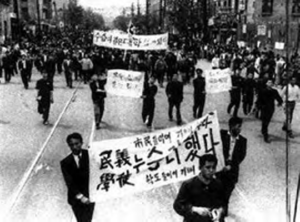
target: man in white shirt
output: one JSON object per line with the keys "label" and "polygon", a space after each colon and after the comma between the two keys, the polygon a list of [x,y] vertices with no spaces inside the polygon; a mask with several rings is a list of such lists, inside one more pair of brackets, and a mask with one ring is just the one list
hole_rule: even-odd
{"label": "man in white shirt", "polygon": [[213,57],[211,64],[212,62],[212,69],[218,69],[220,66],[220,59],[218,54],[214,54],[216,55]]}
{"label": "man in white shirt", "polygon": [[294,138],[291,127],[291,124],[293,116],[294,108],[295,110],[296,101],[299,100],[300,96],[300,89],[298,85],[296,85],[296,77],[292,77],[289,84],[283,88],[282,93],[283,100],[286,101],[285,107],[285,111],[287,115],[287,119],[285,121],[283,125],[282,130],[287,131],[290,138]]}

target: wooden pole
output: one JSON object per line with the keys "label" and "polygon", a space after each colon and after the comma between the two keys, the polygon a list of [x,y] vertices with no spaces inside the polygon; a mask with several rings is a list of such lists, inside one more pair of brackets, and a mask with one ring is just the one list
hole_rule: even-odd
{"label": "wooden pole", "polygon": [[[286,221],[289,222],[291,221],[290,208],[290,200],[289,181],[289,139],[288,130],[286,132]],[[286,72],[287,76],[286,95],[286,104],[287,106],[288,97],[289,89],[288,91],[289,77],[289,31],[289,0],[286,0],[286,46]],[[289,129],[288,125],[289,123],[289,115],[287,111],[286,112],[286,123],[287,129]]]}
{"label": "wooden pole", "polygon": [[300,186],[300,173],[298,177],[297,191],[296,195],[295,204],[294,213],[293,222],[296,222],[297,213],[298,203],[299,196]]}

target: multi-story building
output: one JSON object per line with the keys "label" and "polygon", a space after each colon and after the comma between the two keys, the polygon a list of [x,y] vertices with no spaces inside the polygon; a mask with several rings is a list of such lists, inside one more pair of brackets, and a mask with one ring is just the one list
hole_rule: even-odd
{"label": "multi-story building", "polygon": [[11,34],[10,25],[10,1],[8,0],[0,0],[0,44],[3,43],[6,38]]}
{"label": "multi-story building", "polygon": [[[286,0],[256,0],[254,6],[255,10],[254,17],[254,21],[257,25],[257,29],[255,39],[256,42],[260,42],[261,47],[273,48],[277,42],[285,42],[286,34]],[[289,25],[289,47],[293,52],[298,50],[300,41],[300,0],[291,0],[288,11]]]}

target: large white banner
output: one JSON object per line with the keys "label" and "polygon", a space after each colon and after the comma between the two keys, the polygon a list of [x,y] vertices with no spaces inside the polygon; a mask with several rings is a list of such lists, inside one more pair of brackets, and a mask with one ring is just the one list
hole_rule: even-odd
{"label": "large white banner", "polygon": [[205,74],[206,88],[206,92],[209,93],[217,93],[221,92],[228,91],[230,90],[232,86],[231,75],[231,71],[228,67],[227,69],[219,69],[205,70],[204,76]]}
{"label": "large white banner", "polygon": [[144,80],[144,73],[142,72],[123,70],[119,70],[115,69],[117,70],[108,70],[107,80],[106,87],[105,86],[107,93],[114,95],[123,96],[137,98],[141,97],[143,92]]}
{"label": "large white banner", "polygon": [[168,47],[168,33],[157,35],[134,35],[118,33],[108,32],[96,30],[94,30],[93,37],[93,43],[96,45],[104,47],[116,48],[120,49],[129,50],[166,50]]}
{"label": "large white banner", "polygon": [[125,195],[147,190],[191,178],[199,173],[199,157],[206,153],[214,154],[218,159],[218,164],[217,169],[219,170],[224,166],[224,162],[217,113],[213,112],[193,122],[180,127],[176,127],[150,133],[124,138],[112,140],[93,142],[89,151],[90,159],[90,197],[92,201],[104,201],[111,198],[121,197]]}

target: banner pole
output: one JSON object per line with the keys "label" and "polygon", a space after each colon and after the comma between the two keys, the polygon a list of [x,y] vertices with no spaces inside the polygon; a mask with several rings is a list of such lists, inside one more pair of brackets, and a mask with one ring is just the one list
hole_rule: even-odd
{"label": "banner pole", "polygon": [[299,196],[300,186],[300,173],[298,177],[297,191],[296,195],[295,204],[294,211],[293,222],[296,222],[297,213],[298,203]]}
{"label": "banner pole", "polygon": [[290,207],[290,200],[289,181],[289,133],[289,114],[287,110],[287,106],[289,90],[288,84],[289,84],[289,36],[289,0],[286,0],[286,9],[285,7],[286,13],[286,60],[286,70],[287,78],[286,93],[285,97],[286,97],[285,101],[286,109],[286,124],[287,128],[286,135],[286,222],[290,222],[291,220]]}

